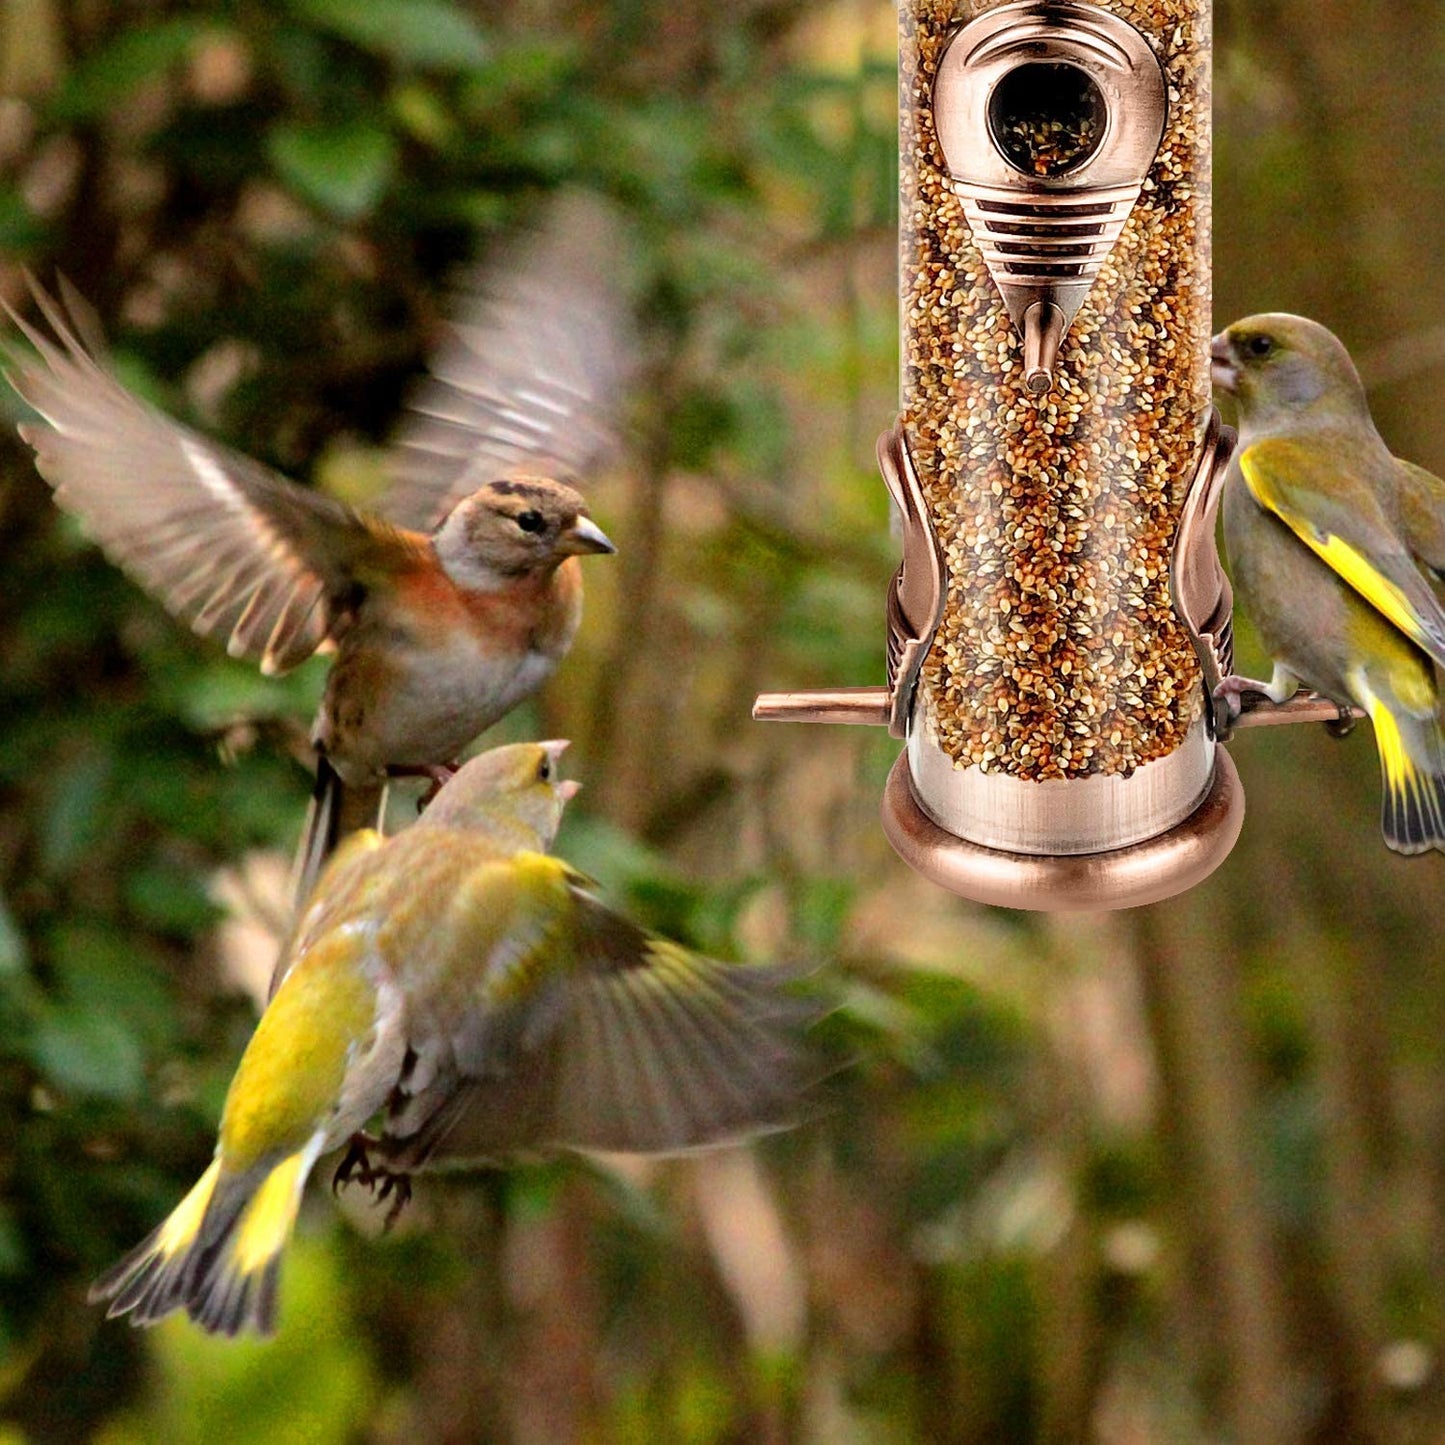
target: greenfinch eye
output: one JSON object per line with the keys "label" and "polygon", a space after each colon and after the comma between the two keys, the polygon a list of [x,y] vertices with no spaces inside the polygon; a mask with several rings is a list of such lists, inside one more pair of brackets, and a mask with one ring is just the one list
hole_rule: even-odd
{"label": "greenfinch eye", "polygon": [[545,520],[540,510],[530,509],[519,514],[515,520],[519,528],[525,532],[534,534],[543,531],[545,527]]}
{"label": "greenfinch eye", "polygon": [[551,779],[553,770],[551,756],[544,755],[537,769],[537,780],[541,782],[546,782]]}
{"label": "greenfinch eye", "polygon": [[1247,347],[1250,354],[1255,357],[1262,358],[1270,354],[1274,348],[1273,338],[1264,334],[1258,334],[1248,338]]}

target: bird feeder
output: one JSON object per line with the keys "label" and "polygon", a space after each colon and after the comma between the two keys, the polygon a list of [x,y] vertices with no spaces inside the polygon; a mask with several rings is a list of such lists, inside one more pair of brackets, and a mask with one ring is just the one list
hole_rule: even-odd
{"label": "bird feeder", "polygon": [[1212,544],[1218,484],[1232,440],[1210,403],[1210,0],[1108,0],[1104,3],[900,0],[900,233],[901,417],[880,442],[881,469],[902,517],[903,561],[888,597],[888,687],[762,696],[758,718],[886,723],[906,743],[882,801],[885,832],[904,859],[943,886],[983,902],[1040,909],[1125,907],[1154,901],[1198,883],[1228,854],[1242,825],[1243,795],[1212,716],[1211,686],[1229,667],[1229,593]]}

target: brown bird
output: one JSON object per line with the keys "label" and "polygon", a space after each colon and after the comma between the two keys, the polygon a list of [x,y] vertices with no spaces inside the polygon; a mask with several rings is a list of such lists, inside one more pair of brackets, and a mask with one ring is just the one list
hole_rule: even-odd
{"label": "brown bird", "polygon": [[298,863],[298,898],[304,898],[340,836],[378,821],[388,775],[444,770],[480,734],[540,687],[570,647],[580,620],[582,582],[576,557],[615,550],[566,478],[586,472],[613,446],[630,364],[623,308],[601,258],[614,239],[595,204],[574,196],[558,203],[543,230],[482,276],[462,304],[398,435],[386,520],[351,508],[195,433],[133,396],[101,363],[97,329],[84,302],[62,282],[63,305],[32,285],[51,336],[13,317],[39,354],[11,382],[43,420],[19,428],[61,505],[74,512],[109,556],[199,633],[224,640],[231,655],[257,660],[265,673],[283,673],[323,648],[337,652],[312,736],[319,755],[316,795]]}

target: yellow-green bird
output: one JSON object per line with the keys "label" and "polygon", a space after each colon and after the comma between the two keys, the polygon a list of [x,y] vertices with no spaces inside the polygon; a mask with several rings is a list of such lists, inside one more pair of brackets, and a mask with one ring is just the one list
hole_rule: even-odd
{"label": "yellow-green bird", "polygon": [[1237,402],[1240,437],[1224,492],[1224,533],[1232,580],[1276,666],[1269,684],[1231,677],[1220,687],[1221,700],[1237,710],[1242,694],[1260,690],[1278,703],[1303,683],[1339,703],[1353,703],[1371,718],[1383,777],[1382,828],[1387,846],[1405,854],[1445,848],[1445,734],[1437,669],[1445,666],[1445,611],[1431,583],[1445,573],[1445,482],[1392,455],[1374,426],[1361,382],[1346,349],[1327,328],[1300,316],[1276,313],[1245,318],[1216,336],[1212,351],[1214,383]]}
{"label": "yellow-green bird", "polygon": [[226,1098],[214,1158],[199,1181],[160,1227],[95,1283],[90,1296],[143,1325],[182,1309],[208,1332],[274,1329],[279,1265],[310,1173],[323,1154],[351,1141],[337,1181],[353,1177],[405,1198],[408,1174],[436,1158],[495,1158],[554,1147],[665,1153],[788,1123],[796,1110],[807,1064],[799,1033],[811,1011],[787,990],[784,970],[711,961],[642,930],[596,899],[590,882],[547,852],[574,784],[557,780],[559,742],[498,747],[463,766],[415,825],[387,841],[371,830],[354,834],[326,868],[287,945],[280,983],[245,1051]]}

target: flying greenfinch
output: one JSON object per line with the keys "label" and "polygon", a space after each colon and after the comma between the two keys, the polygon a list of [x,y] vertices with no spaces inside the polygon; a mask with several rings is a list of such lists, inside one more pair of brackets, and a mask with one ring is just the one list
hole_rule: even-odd
{"label": "flying greenfinch", "polygon": [[1400,853],[1445,850],[1445,746],[1438,668],[1445,667],[1445,613],[1431,583],[1445,568],[1445,485],[1430,473],[1393,457],[1373,424],[1361,382],[1346,350],[1334,335],[1315,322],[1290,314],[1265,314],[1237,322],[1213,340],[1213,380],[1237,403],[1240,437],[1224,492],[1224,534],[1232,580],[1275,667],[1269,684],[1232,676],[1220,688],[1221,701],[1235,710],[1248,691],[1261,691],[1278,703],[1303,683],[1340,704],[1355,704],[1372,722],[1383,778],[1382,828],[1387,845]]}
{"label": "flying greenfinch", "polygon": [[354,1178],[403,1200],[411,1173],[439,1159],[492,1160],[557,1148],[668,1153],[788,1123],[806,1079],[801,1027],[812,1011],[785,987],[791,975],[782,969],[713,962],[639,928],[598,900],[589,881],[547,852],[574,784],[557,780],[559,742],[495,748],[464,765],[415,824],[391,838],[360,829],[335,852],[287,944],[281,981],[239,1063],[224,1105],[214,1159],[199,1181],[160,1227],[95,1283],[90,1296],[143,1325],[182,1309],[206,1330],[226,1334],[274,1329],[279,1266],[309,1174],[322,1155],[350,1142],[336,1181]]}
{"label": "flying greenfinch", "polygon": [[630,364],[623,306],[597,248],[615,244],[595,204],[572,195],[557,204],[543,229],[473,278],[389,455],[393,481],[377,515],[362,513],[198,435],[132,395],[99,360],[104,348],[86,303],[62,285],[63,306],[33,285],[49,334],[15,319],[38,353],[11,381],[42,420],[20,426],[60,504],[76,514],[107,555],[193,628],[272,673],[285,672],[323,648],[337,653],[311,737],[319,756],[316,795],[298,863],[298,899],[308,894],[324,858],[346,832],[378,822],[388,774],[433,772],[540,687],[570,647],[579,626],[583,592],[578,556],[615,551],[571,483],[613,450]]}

